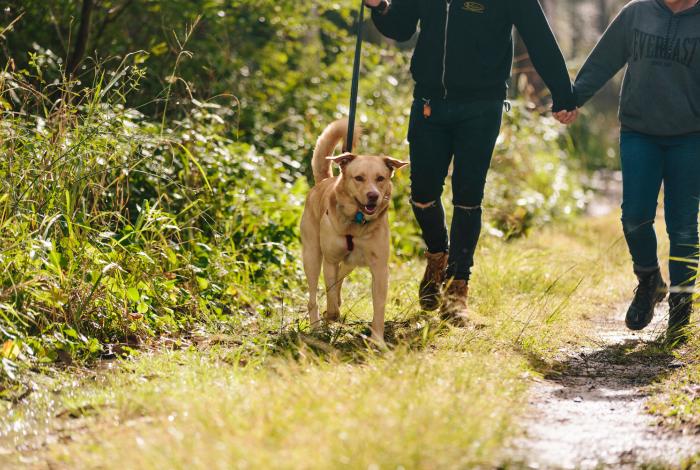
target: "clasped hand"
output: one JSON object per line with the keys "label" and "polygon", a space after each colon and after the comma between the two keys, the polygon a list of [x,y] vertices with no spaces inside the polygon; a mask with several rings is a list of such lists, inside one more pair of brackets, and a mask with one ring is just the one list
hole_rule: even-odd
{"label": "clasped hand", "polygon": [[571,111],[561,110],[563,111],[553,112],[553,116],[562,124],[569,125],[576,121],[578,117],[578,109]]}

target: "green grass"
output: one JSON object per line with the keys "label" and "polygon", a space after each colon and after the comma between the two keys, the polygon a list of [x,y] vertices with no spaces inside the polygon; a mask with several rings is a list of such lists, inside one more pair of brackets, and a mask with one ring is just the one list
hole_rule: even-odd
{"label": "green grass", "polygon": [[[355,273],[345,292],[345,324],[311,335],[308,330],[297,230],[302,200],[308,189],[303,177],[312,143],[326,122],[344,113],[351,54],[343,54],[352,21],[349,6],[246,1],[235,12],[207,23],[207,33],[191,36],[192,55],[178,38],[177,60],[155,51],[166,44],[147,30],[126,45],[120,28],[113,46],[123,59],[98,61],[81,72],[79,81],[65,80],[60,59],[41,42],[30,55],[20,48],[0,79],[0,393],[0,466],[12,467],[21,462],[72,467],[266,467],[323,468],[345,466],[426,468],[486,465],[499,461],[504,442],[518,432],[517,417],[524,407],[528,378],[546,369],[561,346],[587,340],[587,320],[621,300],[632,287],[616,220],[590,221],[539,231],[547,223],[566,220],[581,211],[585,199],[576,150],[557,123],[519,100],[505,117],[487,189],[486,231],[503,237],[483,240],[472,290],[473,314],[486,327],[474,330],[453,329],[418,311],[415,292],[422,265],[414,259],[422,246],[408,201],[408,176],[397,178],[392,210],[393,282],[389,309],[388,350],[375,350],[364,341],[371,309],[367,273]],[[374,72],[363,76],[362,119],[369,124],[361,148],[402,156],[411,96],[407,52],[367,43],[364,64]],[[187,11],[176,5],[168,8],[175,25]],[[155,45],[152,56],[122,51]],[[308,33],[317,27],[326,33],[312,42]],[[502,240],[531,233],[533,237],[508,243]],[[220,5],[210,2],[209,13],[218,15]],[[224,35],[237,54],[221,46]],[[203,79],[212,87],[190,87]],[[166,6],[145,13],[161,16]],[[33,36],[34,24],[19,37]]]}
{"label": "green grass", "polygon": [[[183,99],[170,105],[168,115],[148,116],[129,106],[131,94],[138,92],[147,75],[138,55],[127,55],[115,70],[102,63],[86,71],[80,82],[64,80],[48,85],[46,73],[56,74],[44,52],[36,54],[29,69],[3,74],[0,85],[0,204],[0,398],[16,399],[25,368],[57,363],[82,363],[131,352],[165,340],[185,342],[193,331],[231,329],[260,317],[276,316],[289,302],[298,303],[298,294],[289,299],[269,292],[293,292],[303,285],[298,246],[298,226],[303,199],[309,189],[304,177],[312,143],[321,129],[337,112],[328,111],[283,143],[265,134],[239,139],[237,119],[237,111],[217,100]],[[570,159],[554,118],[543,118],[518,101],[505,120],[487,190],[487,229],[506,238],[526,234],[533,226],[574,216],[582,207],[585,199],[576,162]],[[414,258],[422,247],[408,200],[408,174],[396,176],[392,204],[392,245],[397,260]],[[399,156],[405,153],[406,116],[391,117],[378,102],[368,117],[373,126],[364,136],[361,148]],[[389,89],[394,109],[409,109],[410,93],[404,86]],[[333,95],[334,85],[330,82],[315,92],[324,106],[346,100]],[[376,61],[381,49],[370,46]],[[373,86],[384,89],[376,74]]]}
{"label": "green grass", "polygon": [[[653,394],[648,404],[648,411],[660,417],[667,426],[692,432],[697,432],[700,428],[700,330],[698,316],[700,312],[700,299],[696,294],[694,313],[688,333],[689,341],[685,344],[676,346],[659,344],[658,348],[663,354],[675,356],[676,363],[683,366],[670,371],[655,384],[651,390]],[[660,230],[666,226],[661,222]]]}
{"label": "green grass", "polygon": [[670,374],[654,387],[654,395],[649,404],[649,411],[663,418],[665,423],[676,428],[694,430],[700,429],[700,333],[696,323],[690,332],[690,340],[688,344],[673,351],[677,359],[683,366]]}
{"label": "green grass", "polygon": [[490,238],[485,240],[478,257],[473,290],[473,311],[487,325],[481,329],[458,329],[446,326],[415,308],[415,291],[422,264],[413,261],[395,266],[389,307],[388,350],[377,350],[362,340],[370,315],[367,276],[361,272],[354,275],[345,292],[346,325],[333,327],[314,336],[308,333],[300,294],[291,296],[278,314],[248,323],[179,350],[158,349],[127,360],[110,363],[110,368],[86,371],[71,370],[42,377],[34,392],[19,406],[4,406],[1,447],[6,466],[23,461],[71,467],[130,468],[359,468],[461,468],[499,463],[506,441],[519,433],[518,418],[525,409],[528,378],[546,370],[560,347],[586,340],[586,318],[617,303],[629,289],[624,246],[616,242],[618,226],[606,220],[581,222],[510,243]]}

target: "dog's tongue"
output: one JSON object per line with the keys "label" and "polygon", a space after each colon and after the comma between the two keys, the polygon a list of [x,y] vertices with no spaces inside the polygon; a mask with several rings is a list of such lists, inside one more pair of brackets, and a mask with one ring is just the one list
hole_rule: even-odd
{"label": "dog's tongue", "polygon": [[371,215],[372,214],[376,211],[377,207],[376,205],[366,205],[365,207],[364,205],[364,210],[367,214]]}

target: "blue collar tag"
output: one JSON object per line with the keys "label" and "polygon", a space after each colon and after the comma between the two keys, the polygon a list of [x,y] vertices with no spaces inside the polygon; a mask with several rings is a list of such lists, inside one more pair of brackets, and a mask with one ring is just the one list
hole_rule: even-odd
{"label": "blue collar tag", "polygon": [[361,211],[358,211],[355,216],[354,221],[355,223],[360,224],[365,224],[366,222],[365,214]]}

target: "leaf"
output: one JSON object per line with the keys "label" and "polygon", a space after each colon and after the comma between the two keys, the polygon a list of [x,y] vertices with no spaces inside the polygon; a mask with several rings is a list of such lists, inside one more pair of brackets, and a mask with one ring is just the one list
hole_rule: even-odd
{"label": "leaf", "polygon": [[90,338],[87,344],[88,351],[92,354],[95,354],[101,351],[102,347],[98,340],[94,338]]}
{"label": "leaf", "polygon": [[168,51],[168,47],[166,42],[161,42],[151,47],[151,52],[154,56],[158,56],[164,54]]}
{"label": "leaf", "polygon": [[148,312],[149,308],[148,304],[147,304],[144,302],[139,302],[137,306],[137,312],[141,314],[144,314]]}
{"label": "leaf", "polygon": [[19,354],[20,350],[16,343],[12,340],[8,340],[3,344],[1,352],[2,356],[6,358],[12,359],[16,358]]}
{"label": "leaf", "polygon": [[124,67],[115,74],[110,81],[104,88],[100,90],[99,94],[99,98],[102,99],[111,88],[126,74],[130,67]]}
{"label": "leaf", "polygon": [[72,328],[68,328],[64,330],[63,331],[64,335],[65,335],[72,338],[77,339],[79,338],[78,333]]}
{"label": "leaf", "polygon": [[197,277],[197,282],[200,289],[201,290],[206,290],[209,286],[209,281],[206,279],[201,277]]}
{"label": "leaf", "polygon": [[138,291],[135,287],[129,287],[126,292],[127,298],[133,302],[135,303],[140,301],[140,295]]}
{"label": "leaf", "polygon": [[188,148],[178,142],[175,143],[184,151],[187,156],[195,165],[199,171],[210,193],[213,193],[213,190],[207,177],[206,173],[200,164],[197,158],[190,152]]}

